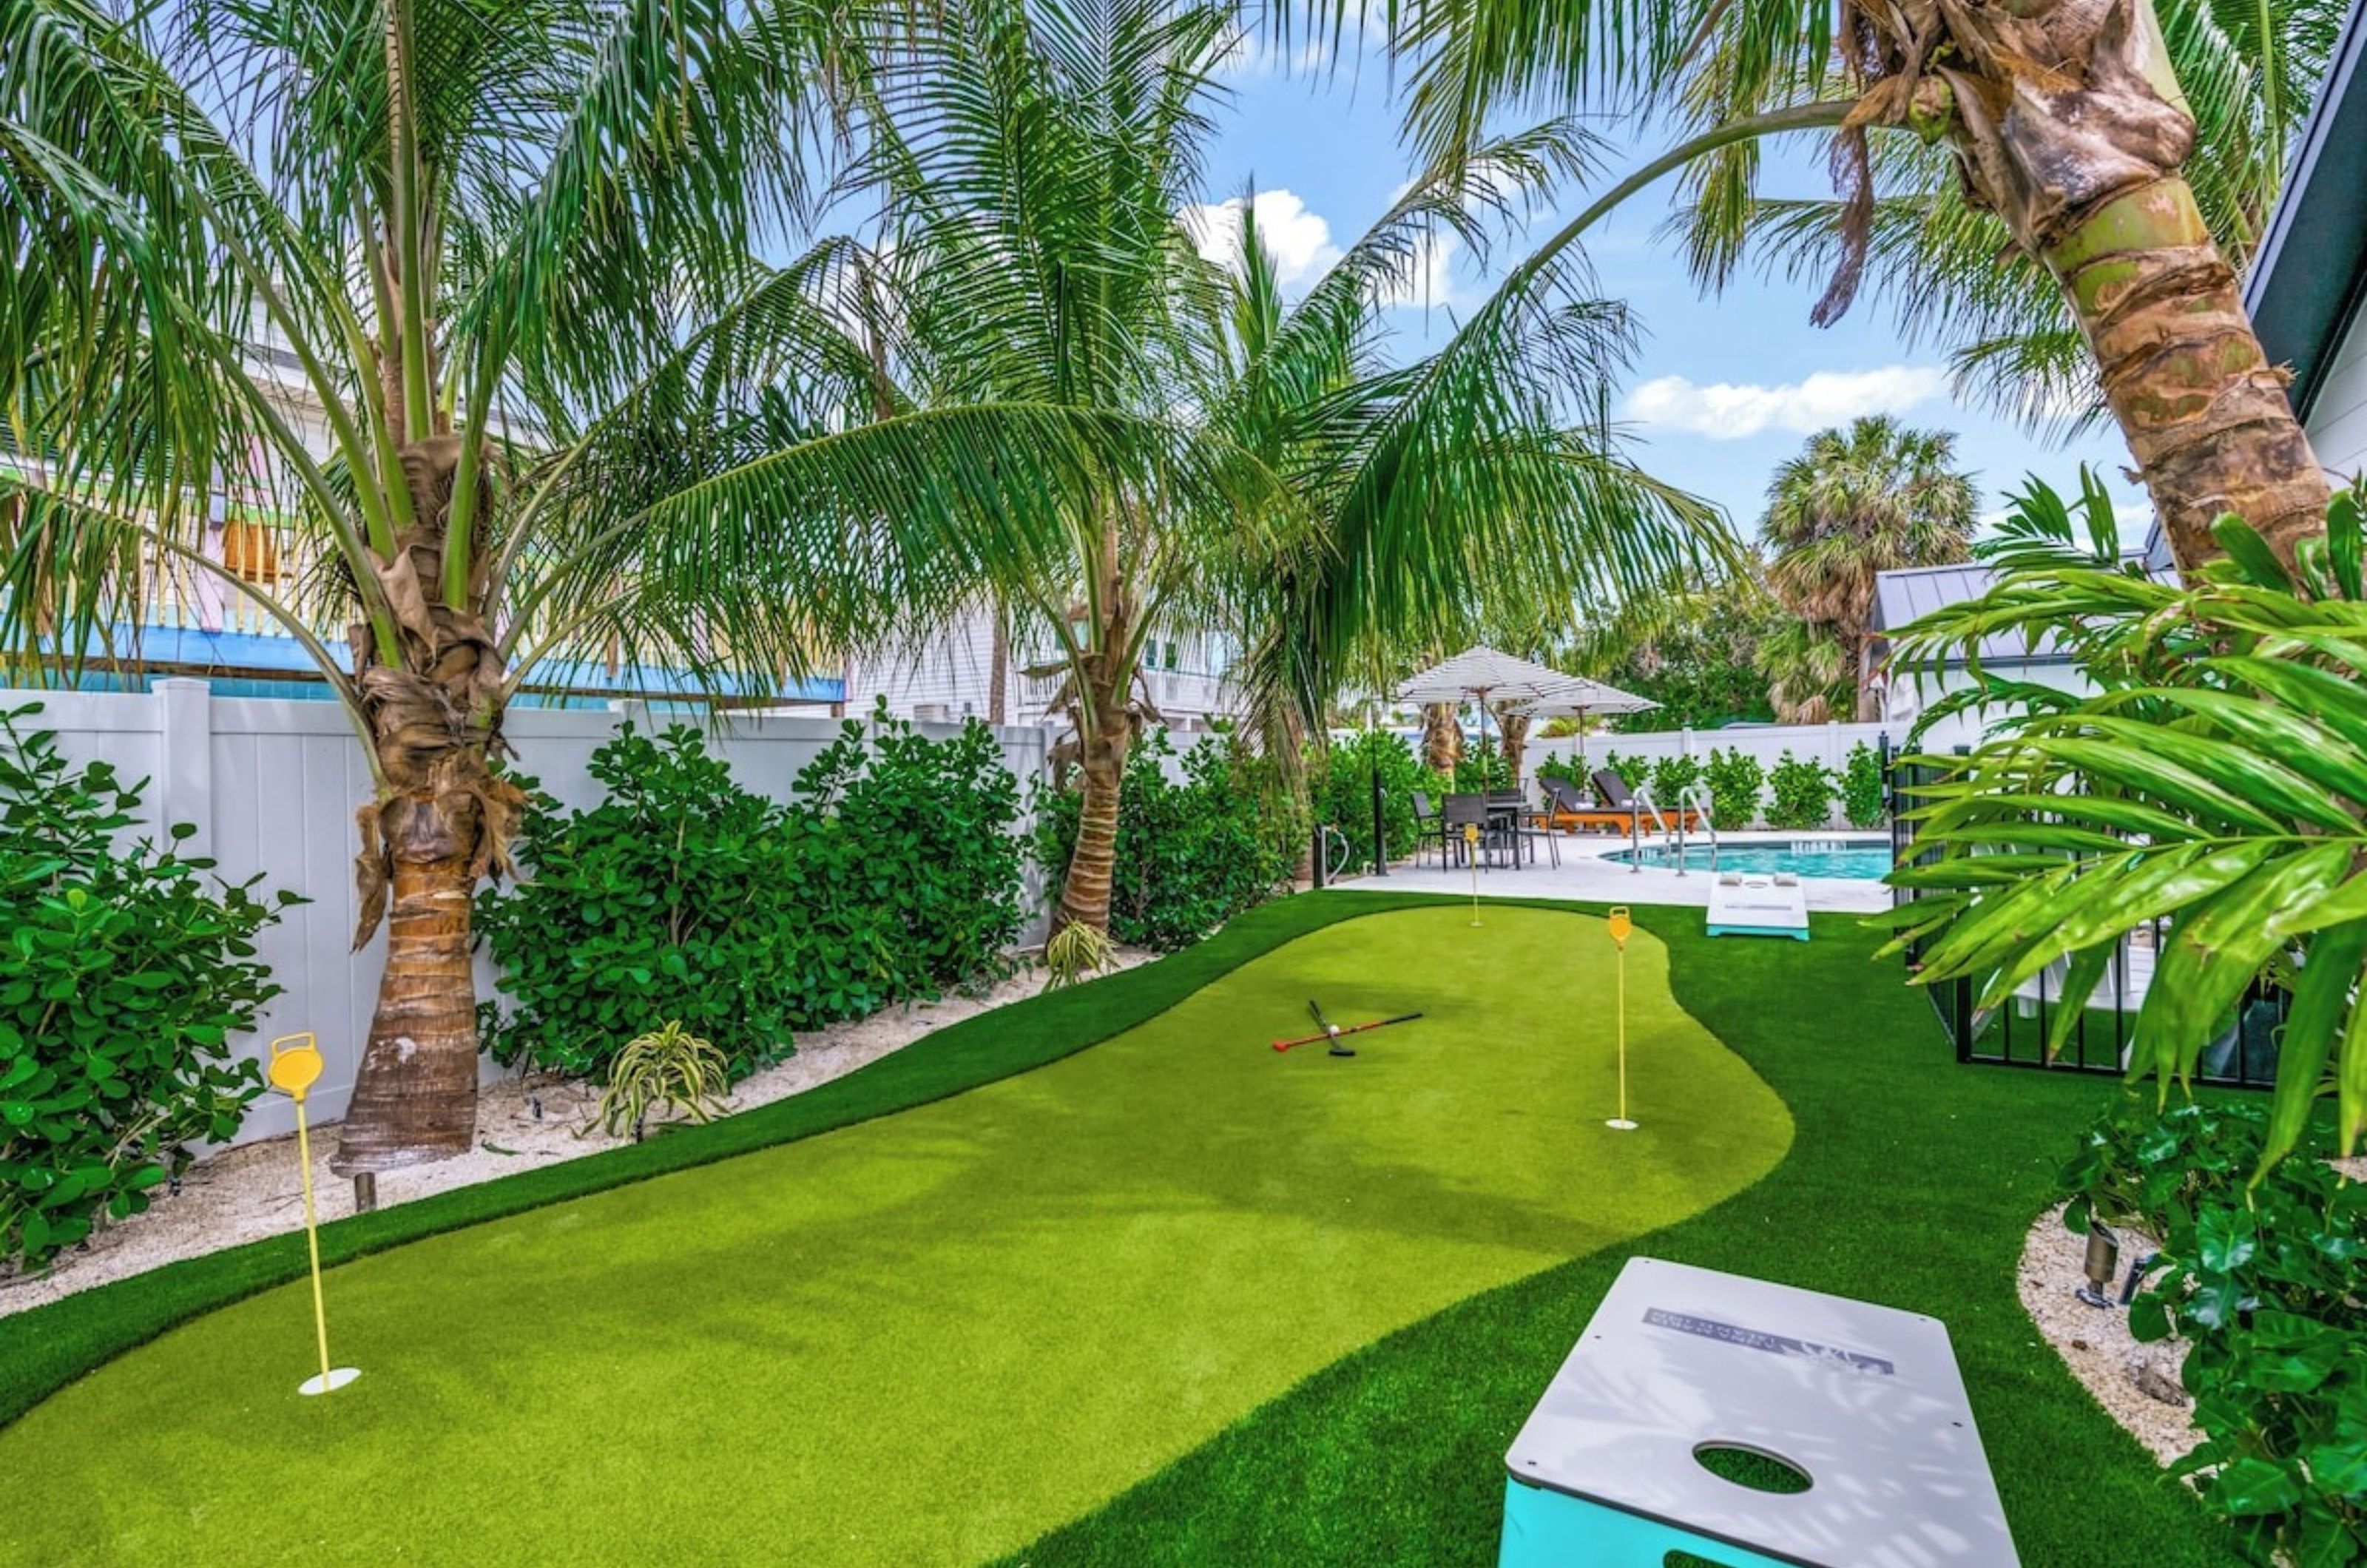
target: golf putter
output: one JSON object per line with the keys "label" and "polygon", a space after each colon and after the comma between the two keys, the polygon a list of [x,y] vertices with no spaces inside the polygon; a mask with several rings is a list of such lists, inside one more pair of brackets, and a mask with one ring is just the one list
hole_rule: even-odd
{"label": "golf putter", "polygon": [[1329,1039],[1329,1055],[1341,1057],[1354,1057],[1358,1053],[1341,1043],[1342,1031],[1326,1017],[1316,999],[1309,998],[1308,1010],[1314,1020]]}

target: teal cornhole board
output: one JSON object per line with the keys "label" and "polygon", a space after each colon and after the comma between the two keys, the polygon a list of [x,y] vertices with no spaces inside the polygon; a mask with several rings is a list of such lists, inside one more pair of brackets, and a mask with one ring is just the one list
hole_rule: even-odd
{"label": "teal cornhole board", "polygon": [[[2020,1568],[1944,1326],[1927,1316],[1656,1259],[1630,1259],[1510,1450],[1500,1568],[1660,1568],[1679,1551],[1722,1568]],[[1695,1460],[1697,1450],[1723,1445],[1779,1458],[1810,1478],[1806,1491],[1770,1494],[1719,1478]]]}

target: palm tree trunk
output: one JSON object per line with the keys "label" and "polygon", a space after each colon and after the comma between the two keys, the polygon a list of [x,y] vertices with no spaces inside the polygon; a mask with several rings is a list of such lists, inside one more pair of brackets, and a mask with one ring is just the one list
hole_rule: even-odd
{"label": "palm tree trunk", "polygon": [[1519,786],[1526,743],[1532,721],[1526,714],[1498,710],[1501,750],[1513,787]]}
{"label": "palm tree trunk", "polygon": [[1077,840],[1068,868],[1055,923],[1059,928],[1080,923],[1108,931],[1124,770],[1132,738],[1132,716],[1120,694],[1098,683],[1083,699],[1093,706],[1091,723],[1080,723],[1080,768],[1082,795]]}
{"label": "palm tree trunk", "polygon": [[1972,200],[1995,211],[2056,276],[2095,355],[2105,397],[2133,451],[2180,568],[2188,573],[2223,553],[2208,531],[2215,517],[2231,511],[2252,524],[2288,562],[2299,539],[2323,532],[2328,491],[2325,476],[2243,310],[2234,274],[2215,247],[2180,170],[2195,133],[2149,1],[1991,0],[1951,9],[1945,26],[1904,39],[1896,13],[1859,2],[1854,7],[1894,50],[1893,73],[1861,105],[1861,118],[1945,130],[1956,150]]}
{"label": "palm tree trunk", "polygon": [[1008,626],[1000,604],[993,608],[991,641],[987,723],[1000,727],[1007,722],[1007,688],[1009,683],[1010,647]]}
{"label": "palm tree trunk", "polygon": [[396,539],[395,562],[378,570],[388,585],[401,665],[378,662],[376,637],[356,627],[356,675],[385,789],[356,814],[361,846],[355,863],[359,912],[354,945],[359,949],[387,918],[388,955],[371,1026],[333,1167],[342,1175],[372,1172],[444,1158],[466,1151],[474,1141],[478,1045],[470,956],[471,897],[480,878],[508,864],[507,845],[526,799],[516,785],[490,769],[503,715],[501,658],[475,604],[455,607],[441,601],[443,552],[459,442],[445,434],[404,447],[402,460],[416,522]]}
{"label": "palm tree trunk", "polygon": [[1433,772],[1451,773],[1463,757],[1464,739],[1455,705],[1441,703],[1426,705],[1423,709],[1423,764]]}
{"label": "palm tree trunk", "polygon": [[2300,539],[2323,533],[2329,492],[2325,475],[2288,400],[2283,372],[2270,366],[2241,303],[2235,274],[2218,255],[2185,181],[2166,178],[2103,203],[2072,225],[2044,254],[2095,353],[2108,404],[2122,426],[2180,568],[2188,573],[2223,553],[2209,530],[2218,515],[2232,512],[2253,525],[2289,566]]}
{"label": "palm tree trunk", "polygon": [[[361,1069],[344,1127],[334,1168],[345,1175],[433,1161],[466,1152],[474,1145],[478,1044],[470,948],[471,897],[477,878],[466,852],[419,859],[400,852],[393,858],[387,957]],[[408,803],[413,815],[442,818],[449,805],[428,798]]]}

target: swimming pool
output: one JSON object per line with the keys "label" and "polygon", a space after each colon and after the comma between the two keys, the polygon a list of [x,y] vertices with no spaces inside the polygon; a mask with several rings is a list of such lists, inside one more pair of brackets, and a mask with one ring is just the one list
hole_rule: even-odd
{"label": "swimming pool", "polygon": [[[1806,878],[1878,880],[1892,867],[1889,844],[1877,839],[1827,838],[1722,845],[1717,855],[1717,869],[1750,874],[1790,873]],[[1676,852],[1662,844],[1609,853],[1603,859],[1654,868],[1676,869],[1680,863]],[[1710,863],[1709,846],[1696,840],[1685,847],[1682,868],[1693,872],[1706,871]]]}

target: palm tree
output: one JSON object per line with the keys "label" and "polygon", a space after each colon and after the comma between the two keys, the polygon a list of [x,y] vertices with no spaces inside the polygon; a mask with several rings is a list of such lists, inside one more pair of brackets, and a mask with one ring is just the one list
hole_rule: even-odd
{"label": "palm tree", "polygon": [[[1761,536],[1769,586],[1808,636],[1784,641],[1779,659],[1791,679],[1780,682],[1775,702],[1797,720],[1818,720],[1844,704],[1862,720],[1874,717],[1873,626],[1877,574],[1887,570],[1969,559],[1976,493],[1969,477],[1952,468],[1954,437],[1949,433],[1909,430],[1885,415],[1859,419],[1846,431],[1829,428],[1810,437],[1799,455],[1781,465],[1770,485]],[[1800,679],[1805,658],[1831,672],[1825,682]],[[1819,641],[1831,645],[1827,655],[1813,652]]]}
{"label": "palm tree", "polygon": [[1193,627],[1241,628],[1263,733],[1286,753],[1321,728],[1345,671],[1376,637],[1441,637],[1491,601],[1657,581],[1691,558],[1704,509],[1620,463],[1596,428],[1570,428],[1562,409],[1598,402],[1625,332],[1614,309],[1557,296],[1404,366],[1383,359],[1380,311],[1417,267],[1425,235],[1444,226],[1475,242],[1532,188],[1575,167],[1583,140],[1565,125],[1491,141],[1423,175],[1300,301],[1287,302],[1252,218],[1244,222],[1238,271],[1206,260],[1178,214],[1205,201],[1198,164],[1235,26],[1224,6],[1184,0],[954,0],[878,63],[874,152],[861,176],[886,195],[877,267],[902,289],[889,366],[900,383],[957,404],[993,400],[1066,411],[1150,445],[1212,482],[1188,488],[1169,469],[1047,500],[1065,550],[1041,571],[1002,574],[1053,649],[1045,667],[1076,730],[1082,824],[1059,898],[1059,923],[1106,926],[1126,754],[1153,711],[1138,687],[1145,648]]}
{"label": "palm tree", "polygon": [[[1510,104],[1617,104],[1695,130],[1546,242],[1545,253],[1571,243],[1608,208],[1675,169],[1689,170],[1690,252],[1696,274],[1715,280],[1736,265],[1754,228],[1793,222],[1795,255],[1823,252],[1837,264],[1816,316],[1834,320],[1855,295],[1871,245],[1914,319],[1931,326],[1958,312],[1974,334],[1969,347],[2015,373],[2061,366],[2078,344],[2139,465],[2176,558],[2186,571],[2221,555],[2210,525],[2229,510],[2253,521],[2282,559],[2324,526],[2327,482],[2243,310],[2224,241],[2256,235],[2314,71],[2343,7],[2335,0],[2274,0],[2242,14],[2199,0],[1976,0],[1941,8],[1857,0],[1687,0],[1651,6],[1512,0],[1414,0],[1387,9],[1394,46],[1413,60],[1408,121],[1427,155],[1448,156]],[[1756,201],[1761,138],[1818,129],[1831,132],[1841,199],[1806,220]],[[2059,315],[2024,314],[2046,289],[2061,301]],[[2016,260],[1996,267],[1983,245],[2000,238]],[[1344,6],[1319,2],[1300,14],[1333,21]]]}
{"label": "palm tree", "polygon": [[[503,864],[522,797],[495,766],[505,709],[541,661],[577,649],[673,665],[710,688],[768,690],[832,650],[960,597],[990,566],[1026,556],[1044,499],[1099,468],[1097,435],[1059,409],[975,406],[923,412],[880,397],[844,249],[825,246],[778,270],[752,257],[808,201],[834,149],[832,86],[854,100],[865,66],[842,7],[789,0],[726,5],[606,0],[388,0],[373,6],[210,0],[108,13],[89,0],[0,0],[0,412],[20,461],[0,481],[14,513],[0,615],[17,649],[84,647],[164,569],[208,572],[252,598],[305,648],[353,723],[374,783],[357,815],[358,946],[385,920],[387,964],[339,1152],[340,1168],[359,1173],[447,1156],[472,1145],[477,1050],[469,953],[471,888]],[[207,497],[256,483],[311,570],[277,588],[246,580],[202,549]]]}

